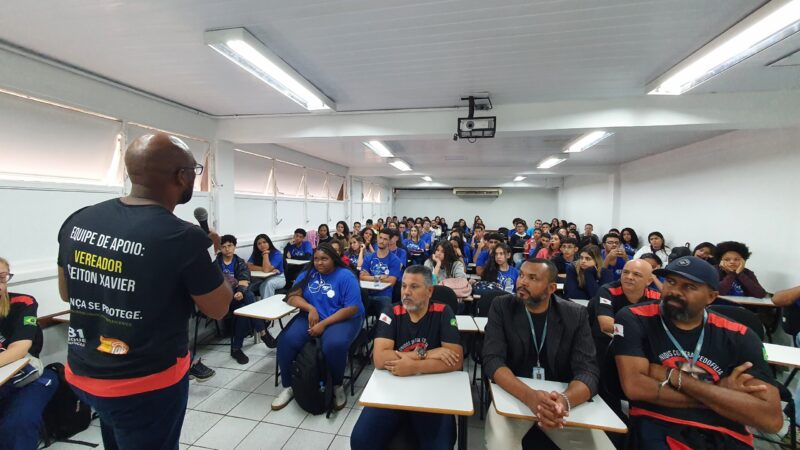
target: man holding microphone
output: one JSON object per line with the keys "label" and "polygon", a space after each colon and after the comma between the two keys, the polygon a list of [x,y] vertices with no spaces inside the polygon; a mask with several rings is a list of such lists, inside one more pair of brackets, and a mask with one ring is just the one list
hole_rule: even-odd
{"label": "man holding microphone", "polygon": [[78,210],[65,221],[59,233],[58,275],[60,297],[70,303],[71,318],[68,333],[68,360],[64,375],[78,396],[99,414],[104,445],[107,449],[177,449],[188,397],[188,372],[191,358],[188,351],[188,324],[195,305],[210,318],[220,319],[227,313],[232,293],[217,267],[212,263],[207,249],[220,238],[176,217],[173,213],[175,206],[190,201],[196,176],[202,174],[203,166],[196,163],[186,144],[176,137],[160,133],[142,136],[131,144],[125,155],[125,165],[132,184],[131,194]]}

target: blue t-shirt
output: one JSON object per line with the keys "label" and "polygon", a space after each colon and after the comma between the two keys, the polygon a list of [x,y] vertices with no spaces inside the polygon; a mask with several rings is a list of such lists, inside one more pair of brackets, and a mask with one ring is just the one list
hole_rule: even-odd
{"label": "blue t-shirt", "polygon": [[490,254],[488,250],[482,250],[478,255],[476,261],[476,267],[484,267],[488,261],[489,257]]}
{"label": "blue t-shirt", "polygon": [[464,244],[462,248],[462,255],[465,263],[467,263],[471,262],[473,257],[472,253],[472,249],[469,244]]}
{"label": "blue t-shirt", "polygon": [[313,253],[313,249],[310,242],[304,241],[298,246],[291,243],[286,246],[285,251],[290,259],[301,259],[310,260]]}
{"label": "blue t-shirt", "polygon": [[497,279],[498,284],[507,292],[511,293],[515,293],[516,287],[516,282],[519,275],[519,271],[513,266],[509,266],[509,269],[506,271],[502,271],[498,270]]}
{"label": "blue t-shirt", "polygon": [[315,270],[312,266],[309,270],[301,272],[294,283],[298,285],[306,276],[310,276],[310,280],[303,291],[303,298],[318,311],[321,321],[344,308],[354,306],[358,306],[358,312],[355,317],[362,317],[364,312],[359,282],[350,270],[337,266],[332,273],[324,275]]}
{"label": "blue t-shirt", "polygon": [[[269,260],[274,269],[277,269],[279,274],[283,273],[283,255],[278,251],[270,252]],[[255,264],[253,255],[246,261],[251,264]]]}
{"label": "blue t-shirt", "polygon": [[397,249],[391,252],[394,255],[398,258],[401,263],[401,269],[403,266],[404,268],[407,263],[408,259],[406,250],[403,249],[398,247]]}
{"label": "blue t-shirt", "polygon": [[[365,257],[362,267],[362,271],[366,272],[372,276],[395,276],[399,282],[402,272],[402,266],[400,260],[394,255],[390,253],[385,258],[379,258],[377,252]],[[393,288],[394,287],[390,286],[380,291],[370,291],[370,294],[376,296],[384,296],[391,297]]]}
{"label": "blue t-shirt", "polygon": [[738,281],[739,280],[735,280],[732,284],[729,292],[727,295],[743,297],[745,296],[745,293],[742,286]]}
{"label": "blue t-shirt", "polygon": [[434,241],[435,237],[435,235],[433,231],[429,231],[427,232],[422,232],[422,234],[420,237],[420,241],[422,249],[423,249],[424,251],[426,246],[431,247]]}
{"label": "blue t-shirt", "polygon": [[412,256],[416,254],[424,253],[425,247],[425,242],[421,240],[416,243],[410,239],[405,239],[403,243],[408,253],[412,254]]}
{"label": "blue t-shirt", "polygon": [[[620,280],[622,271],[626,263],[625,258],[617,257],[614,264],[607,267],[612,273],[614,281]],[[606,252],[604,248],[601,251],[601,259],[605,260],[606,256]]]}

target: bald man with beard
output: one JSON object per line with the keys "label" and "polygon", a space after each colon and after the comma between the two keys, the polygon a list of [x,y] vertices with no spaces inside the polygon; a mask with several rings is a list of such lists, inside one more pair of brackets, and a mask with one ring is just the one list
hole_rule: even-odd
{"label": "bald man with beard", "polygon": [[188,397],[188,372],[191,361],[188,350],[188,322],[195,305],[210,318],[220,319],[227,313],[232,293],[217,266],[212,263],[207,249],[220,238],[216,233],[207,234],[200,228],[176,217],[173,212],[175,207],[191,200],[195,178],[203,170],[180,139],[166,134],[152,134],[140,137],[130,145],[125,156],[125,165],[132,184],[131,194],[78,210],[66,219],[59,232],[58,278],[60,297],[70,304],[71,319],[68,331],[68,354],[65,377],[81,400],[88,404],[99,414],[104,445],[108,449],[177,449]]}

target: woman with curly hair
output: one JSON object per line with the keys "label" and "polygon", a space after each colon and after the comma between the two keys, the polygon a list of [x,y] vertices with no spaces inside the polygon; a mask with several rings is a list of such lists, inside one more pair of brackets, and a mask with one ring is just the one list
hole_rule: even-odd
{"label": "woman with curly hair", "polygon": [[719,292],[720,295],[743,296],[762,298],[766,296],[766,291],[760,284],[755,274],[750,270],[745,267],[745,262],[751,255],[749,249],[744,243],[733,241],[725,241],[716,245],[715,256],[719,261],[719,265],[715,267],[719,270],[720,281]]}

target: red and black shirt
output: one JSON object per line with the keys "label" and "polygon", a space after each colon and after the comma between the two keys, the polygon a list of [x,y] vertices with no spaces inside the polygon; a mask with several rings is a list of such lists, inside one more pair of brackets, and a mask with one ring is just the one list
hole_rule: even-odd
{"label": "red and black shirt", "polygon": [[409,352],[416,351],[421,348],[426,351],[441,347],[443,342],[459,345],[460,339],[455,316],[451,308],[445,304],[435,303],[430,303],[426,314],[416,323],[412,322],[406,309],[401,305],[394,305],[389,307],[381,314],[377,323],[376,337],[394,340],[394,349],[403,352]]}
{"label": "red and black shirt", "polygon": [[660,299],[661,293],[657,290],[647,287],[644,291],[643,295],[634,303],[629,302],[623,291],[620,280],[603,285],[599,288],[597,293],[589,302],[588,309],[592,333],[595,338],[602,338],[607,336],[601,331],[597,318],[599,316],[607,316],[613,319],[617,313],[624,307],[632,305]]}
{"label": "red and black shirt", "polygon": [[[709,310],[705,328],[704,339],[696,365],[691,370],[696,378],[715,384],[728,375],[738,366],[749,361],[754,365],[746,372],[770,384],[775,384],[767,363],[762,343],[755,333],[745,326]],[[615,317],[614,346],[615,355],[642,357],[653,363],[672,368],[679,368],[689,363],[668,337],[661,323],[661,302],[649,302],[622,309]],[[720,440],[730,442],[733,447],[744,443],[752,448],[753,438],[745,426],[724,417],[708,408],[670,408],[643,402],[632,401],[630,411],[631,416],[653,419],[681,426],[696,427],[717,435]],[[693,354],[702,326],[688,332],[675,327],[670,320],[664,319],[666,326],[690,358],[694,358]]]}
{"label": "red and black shirt", "polygon": [[32,356],[38,357],[41,351],[43,339],[42,332],[37,323],[37,313],[38,305],[36,301],[33,297],[19,294],[9,293],[10,306],[9,313],[6,317],[0,317],[0,348],[6,349],[13,343],[19,341],[28,340],[32,340],[32,345],[28,352]]}

